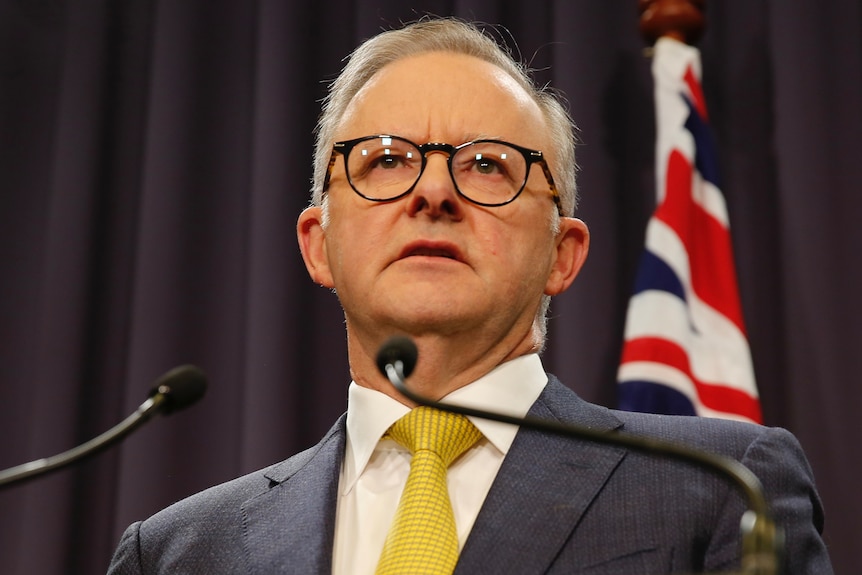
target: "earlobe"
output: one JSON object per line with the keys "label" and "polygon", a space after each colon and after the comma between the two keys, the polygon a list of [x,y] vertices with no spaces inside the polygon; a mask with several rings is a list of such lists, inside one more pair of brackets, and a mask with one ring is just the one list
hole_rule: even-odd
{"label": "earlobe", "polygon": [[560,231],[557,235],[555,257],[545,289],[544,294],[554,296],[565,291],[573,282],[583,265],[587,256],[589,248],[589,231],[585,223],[579,219],[563,217],[560,222]]}
{"label": "earlobe", "polygon": [[302,257],[312,280],[324,287],[333,288],[334,284],[327,255],[325,240],[325,232],[322,225],[322,212],[320,207],[313,206],[305,209],[300,215],[297,224],[297,235]]}

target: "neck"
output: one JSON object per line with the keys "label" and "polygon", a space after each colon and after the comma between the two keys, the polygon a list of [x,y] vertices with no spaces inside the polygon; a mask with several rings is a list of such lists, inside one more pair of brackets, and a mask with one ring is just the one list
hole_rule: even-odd
{"label": "neck", "polygon": [[[520,337],[506,337],[498,341],[482,341],[473,335],[466,337],[443,336],[434,334],[410,335],[419,349],[419,360],[409,379],[410,389],[430,399],[437,400],[485,375],[504,362],[540,350],[541,344],[533,329],[529,329]],[[390,334],[373,337],[360,337],[348,327],[348,351],[352,378],[359,385],[382,392],[411,407],[413,403],[400,394],[379,371],[376,365],[376,355],[379,348]]]}

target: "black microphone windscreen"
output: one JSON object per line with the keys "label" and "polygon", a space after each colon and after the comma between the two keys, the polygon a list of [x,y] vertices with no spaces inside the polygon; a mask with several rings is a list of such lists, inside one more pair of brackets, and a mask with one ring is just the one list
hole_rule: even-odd
{"label": "black microphone windscreen", "polygon": [[166,415],[175,411],[183,409],[191,405],[197,401],[205,394],[207,386],[207,377],[200,368],[190,365],[184,365],[172,369],[157,380],[149,395],[151,397],[157,394],[165,395],[165,402],[162,409]]}
{"label": "black microphone windscreen", "polygon": [[378,368],[384,376],[387,376],[385,368],[388,364],[394,365],[396,361],[402,361],[402,367],[403,375],[406,379],[412,372],[418,359],[418,350],[414,342],[409,338],[405,336],[393,336],[384,343],[379,350],[376,359]]}

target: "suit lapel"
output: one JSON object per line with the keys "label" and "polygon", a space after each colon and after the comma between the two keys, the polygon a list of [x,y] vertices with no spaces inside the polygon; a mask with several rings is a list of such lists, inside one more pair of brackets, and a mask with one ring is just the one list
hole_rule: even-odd
{"label": "suit lapel", "polygon": [[[461,555],[454,574],[504,573],[544,573],[570,536],[583,515],[626,453],[623,449],[557,436],[521,428],[486,499]],[[575,422],[599,430],[611,430],[621,426],[620,421],[606,410],[584,402],[552,376],[547,387],[530,411],[531,416],[565,422]]]}
{"label": "suit lapel", "polygon": [[331,573],[335,517],[340,469],[345,447],[345,419],[343,416],[318,445],[311,449],[269,469],[265,475],[270,481],[271,489],[243,503],[244,539],[247,552],[254,573],[268,574],[272,573],[309,575]]}

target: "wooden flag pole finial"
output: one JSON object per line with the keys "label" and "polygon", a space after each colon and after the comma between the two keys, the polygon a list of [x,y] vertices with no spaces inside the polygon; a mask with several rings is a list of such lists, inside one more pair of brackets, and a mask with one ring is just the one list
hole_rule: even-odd
{"label": "wooden flag pole finial", "polygon": [[705,0],[638,0],[638,7],[640,14],[640,32],[650,47],[661,37],[668,36],[688,44],[693,44],[699,40],[705,28]]}

